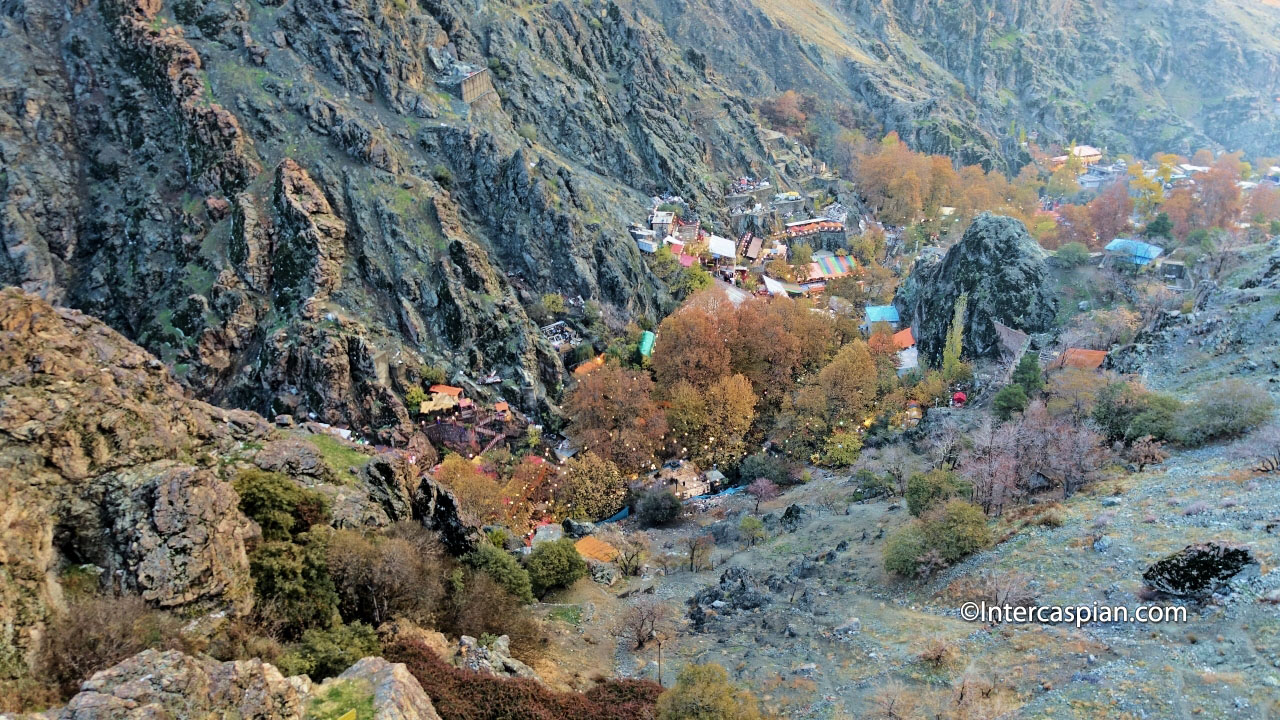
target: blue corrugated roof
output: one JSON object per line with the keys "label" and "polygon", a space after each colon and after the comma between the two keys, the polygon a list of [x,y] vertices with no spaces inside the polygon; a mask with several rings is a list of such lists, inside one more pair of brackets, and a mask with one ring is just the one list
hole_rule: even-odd
{"label": "blue corrugated roof", "polygon": [[1110,252],[1117,252],[1132,255],[1136,263],[1145,264],[1158,257],[1163,253],[1163,248],[1140,241],[1124,238],[1116,238],[1106,245],[1105,249]]}
{"label": "blue corrugated roof", "polygon": [[898,312],[894,306],[890,305],[869,305],[865,307],[866,322],[870,323],[881,322],[898,323],[900,319]]}

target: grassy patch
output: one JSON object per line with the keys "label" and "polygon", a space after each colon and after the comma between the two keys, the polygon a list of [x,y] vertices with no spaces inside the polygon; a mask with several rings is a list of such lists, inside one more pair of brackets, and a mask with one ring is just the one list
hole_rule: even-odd
{"label": "grassy patch", "polygon": [[581,625],[582,619],[582,610],[580,606],[572,605],[553,608],[548,615],[548,619],[557,620],[576,627]]}
{"label": "grassy patch", "polygon": [[306,716],[307,720],[336,720],[354,709],[358,720],[371,720],[374,716],[373,692],[367,680],[357,679],[337,680],[309,701]]}
{"label": "grassy patch", "polygon": [[337,438],[323,434],[314,434],[306,437],[319,451],[326,465],[333,471],[340,481],[354,485],[358,481],[351,468],[361,468],[370,460],[369,456],[347,445]]}

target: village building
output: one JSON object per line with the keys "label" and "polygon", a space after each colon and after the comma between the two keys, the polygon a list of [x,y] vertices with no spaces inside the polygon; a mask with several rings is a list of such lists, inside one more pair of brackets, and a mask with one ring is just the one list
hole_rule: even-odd
{"label": "village building", "polygon": [[1140,268],[1148,265],[1156,260],[1164,252],[1161,247],[1140,241],[1126,238],[1116,238],[1105,246],[1104,264],[1121,267]]}
{"label": "village building", "polygon": [[455,62],[450,66],[448,74],[439,79],[438,83],[446,88],[457,97],[469,105],[496,92],[492,82],[492,77],[488,68],[472,66],[464,63]]}
{"label": "village building", "polygon": [[555,350],[563,352],[581,343],[581,339],[573,328],[563,321],[558,321],[540,328],[540,333],[551,345]]}
{"label": "village building", "polygon": [[654,230],[644,228],[632,227],[630,232],[638,247],[642,251],[648,253],[655,253],[659,247],[658,236]]}
{"label": "village building", "polygon": [[676,217],[674,212],[654,210],[650,216],[649,221],[649,227],[656,235],[665,237],[671,235],[675,227]]}
{"label": "village building", "polygon": [[1067,348],[1049,364],[1047,370],[1054,370],[1068,368],[1072,368],[1084,370],[1096,370],[1100,368],[1108,355],[1107,351],[1085,349],[1081,348]]}
{"label": "village building", "polygon": [[900,376],[919,368],[918,351],[912,329],[908,327],[896,333],[892,337],[893,344],[897,352],[897,374]]}
{"label": "village building", "polygon": [[[667,461],[653,474],[651,486],[657,489],[669,490],[682,500],[707,494],[711,489],[711,483],[705,474],[699,471],[696,465],[690,461],[682,459]],[[723,480],[723,475],[718,476]]]}
{"label": "village building", "polygon": [[656,342],[656,334],[651,331],[644,331],[641,336],[638,346],[638,352],[643,357],[651,357],[654,346]]}
{"label": "village building", "polygon": [[863,332],[870,332],[871,327],[875,324],[881,322],[887,323],[896,331],[900,322],[900,317],[896,308],[892,305],[867,305],[864,309],[864,315],[865,319],[862,328]]}

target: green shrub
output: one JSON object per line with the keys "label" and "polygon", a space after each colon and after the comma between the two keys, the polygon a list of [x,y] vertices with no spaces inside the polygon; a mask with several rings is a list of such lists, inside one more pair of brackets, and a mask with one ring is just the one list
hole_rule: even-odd
{"label": "green shrub", "polygon": [[955,497],[968,494],[970,487],[954,473],[943,469],[936,469],[925,473],[918,473],[909,477],[907,484],[905,498],[909,512],[913,516],[919,517],[936,505]]}
{"label": "green shrub", "polygon": [[415,384],[409,388],[405,395],[405,402],[411,411],[416,412],[421,404],[428,399],[426,393],[420,385]]}
{"label": "green shrub", "polygon": [[1090,258],[1089,250],[1085,245],[1079,242],[1071,242],[1062,246],[1056,251],[1055,256],[1065,264],[1069,266],[1075,266],[1082,265],[1088,262]]}
{"label": "green shrub", "polygon": [[279,628],[281,636],[287,639],[297,637],[310,628],[329,628],[338,620],[338,598],[327,565],[326,544],[319,535],[303,534],[297,543],[275,541],[263,543],[250,554],[250,572],[254,581],[258,610],[265,623]]}
{"label": "green shrub", "polygon": [[1213,383],[1199,392],[1194,402],[1183,408],[1175,418],[1177,441],[1184,445],[1195,446],[1217,440],[1237,437],[1261,425],[1269,419],[1274,408],[1274,403],[1265,389],[1255,387],[1241,380],[1230,379]]}
{"label": "green shrub", "polygon": [[363,657],[380,654],[381,649],[376,631],[371,627],[362,623],[354,623],[349,625],[338,625],[330,629],[313,628],[306,631],[297,646],[281,657],[279,663],[280,670],[287,675],[308,674],[314,682],[338,675]]}
{"label": "green shrub", "polygon": [[890,534],[886,540],[883,552],[884,563],[887,571],[907,577],[913,577],[918,573],[919,559],[927,552],[927,543],[920,523],[913,521]]}
{"label": "green shrub", "polygon": [[857,462],[862,448],[862,438],[858,433],[838,431],[831,434],[825,441],[822,456],[822,465],[829,467],[847,467]]}
{"label": "green shrub", "polygon": [[637,504],[637,515],[641,522],[647,526],[659,526],[671,524],[680,517],[682,510],[682,504],[675,494],[668,490],[650,492],[641,498]]}
{"label": "green shrub", "polygon": [[443,189],[448,190],[452,188],[454,183],[454,178],[450,169],[441,164],[434,167],[431,172],[432,177]]}
{"label": "green shrub", "polygon": [[931,511],[923,517],[923,530],[929,549],[937,551],[944,560],[952,563],[990,545],[993,539],[986,517],[979,505],[963,500],[953,498],[942,507]]}
{"label": "green shrub", "polygon": [[986,517],[979,506],[961,499],[951,499],[944,506],[931,510],[919,519],[891,534],[887,540],[883,554],[886,571],[913,578],[917,575],[926,561],[939,561],[953,563],[992,544],[992,536]]}
{"label": "green shrub", "polygon": [[573,540],[565,538],[556,541],[542,543],[535,547],[527,558],[526,565],[534,594],[540,598],[552,589],[566,587],[585,575],[587,571],[587,564],[578,553]]}
{"label": "green shrub", "polygon": [[463,558],[465,564],[488,575],[514,597],[523,603],[530,603],[534,600],[532,589],[530,574],[511,554],[490,544],[482,544]]}
{"label": "green shrub", "polygon": [[253,469],[241,472],[233,484],[240,498],[239,506],[241,511],[260,525],[264,541],[290,541],[294,534],[305,532],[313,525],[328,524],[330,515],[328,499],[321,493],[301,487],[285,475]]}
{"label": "green shrub", "polygon": [[1044,376],[1036,353],[1028,351],[1024,353],[1022,357],[1012,373],[1011,382],[1022,387],[1028,397],[1034,396],[1040,392],[1045,386]]}
{"label": "green shrub", "polygon": [[800,473],[799,468],[794,461],[782,456],[765,452],[761,452],[745,457],[739,462],[737,472],[742,483],[749,483],[758,478],[764,478],[769,480],[779,487],[794,485],[798,482]]}
{"label": "green shrub", "polygon": [[[1097,393],[1092,418],[1109,440],[1120,440],[1129,441],[1149,434],[1158,440],[1173,440],[1173,418],[1181,409],[1182,404],[1174,397],[1149,390],[1134,382],[1116,381],[1104,385]],[[1134,422],[1145,414],[1140,422]]]}
{"label": "green shrub", "polygon": [[1021,385],[1012,384],[1006,386],[996,393],[993,400],[993,410],[995,415],[1002,420],[1008,420],[1016,413],[1024,411],[1029,403],[1029,399],[1026,392]]}
{"label": "green shrub", "polygon": [[680,670],[675,686],[663,693],[657,701],[657,720],[760,720],[759,702],[750,691],[730,683],[726,670],[720,665],[711,663],[698,665],[690,664]]}

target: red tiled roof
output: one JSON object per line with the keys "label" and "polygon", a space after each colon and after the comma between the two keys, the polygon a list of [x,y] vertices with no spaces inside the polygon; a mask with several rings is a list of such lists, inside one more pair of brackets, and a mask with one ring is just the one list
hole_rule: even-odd
{"label": "red tiled roof", "polygon": [[908,327],[894,334],[892,338],[894,345],[897,349],[907,349],[917,344],[912,333],[911,328]]}
{"label": "red tiled roof", "polygon": [[463,392],[462,388],[440,384],[430,386],[429,392],[433,394],[442,394],[454,397],[460,397]]}
{"label": "red tiled roof", "polygon": [[494,404],[494,410],[500,412],[505,412],[509,410],[509,405],[506,401],[501,401]]}

